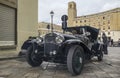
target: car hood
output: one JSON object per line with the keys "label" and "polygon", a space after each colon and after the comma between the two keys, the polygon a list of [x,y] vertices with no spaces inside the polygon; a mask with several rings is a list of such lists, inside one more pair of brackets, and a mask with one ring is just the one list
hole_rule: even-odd
{"label": "car hood", "polygon": [[73,35],[60,33],[56,32],[52,32],[54,33],[49,33],[44,36],[57,36],[57,35],[61,36],[65,38],[65,40],[72,39],[76,39],[77,37]]}

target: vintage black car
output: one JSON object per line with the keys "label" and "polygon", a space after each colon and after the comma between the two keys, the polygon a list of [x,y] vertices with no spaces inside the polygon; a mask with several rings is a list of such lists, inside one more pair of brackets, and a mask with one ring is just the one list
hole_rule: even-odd
{"label": "vintage black car", "polygon": [[[94,56],[97,56],[99,61],[101,61],[103,59],[102,46],[102,45],[97,39],[99,32],[99,30],[90,26],[81,26],[71,27],[67,27],[65,22],[63,22],[63,24],[62,26],[65,31],[64,33],[51,32],[51,33],[46,34],[42,37],[38,37],[35,39],[31,39],[33,40],[28,41],[22,46],[22,50],[25,50],[26,52],[26,56],[28,64],[32,66],[33,67],[40,66],[42,63],[44,61],[57,63],[66,64],[68,69],[71,74],[76,75],[80,74],[84,65],[85,60],[89,60],[90,59]],[[69,34],[65,34],[65,32],[70,32]],[[65,21],[67,20],[63,20]]]}

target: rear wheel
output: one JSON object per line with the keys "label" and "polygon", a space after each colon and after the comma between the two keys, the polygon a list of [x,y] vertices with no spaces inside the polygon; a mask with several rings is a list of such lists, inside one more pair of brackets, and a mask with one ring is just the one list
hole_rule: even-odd
{"label": "rear wheel", "polygon": [[31,45],[27,50],[26,58],[29,65],[33,66],[31,67],[36,67],[41,65],[42,61],[39,56],[40,55],[37,55],[38,50],[36,49],[38,48],[34,47],[34,45]]}
{"label": "rear wheel", "polygon": [[70,73],[72,73],[72,75],[76,75],[80,74],[84,65],[84,52],[83,48],[77,45],[75,45],[71,47],[68,52],[67,59],[67,66]]}
{"label": "rear wheel", "polygon": [[98,56],[97,55],[98,61],[102,61],[103,59],[103,54],[102,50],[100,50]]}

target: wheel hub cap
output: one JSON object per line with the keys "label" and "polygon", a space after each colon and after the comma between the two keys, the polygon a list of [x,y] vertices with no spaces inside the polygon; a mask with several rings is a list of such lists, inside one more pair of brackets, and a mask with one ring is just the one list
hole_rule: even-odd
{"label": "wheel hub cap", "polygon": [[35,49],[35,53],[38,53],[37,49],[36,51]]}
{"label": "wheel hub cap", "polygon": [[82,63],[82,59],[83,58],[79,57],[79,62]]}

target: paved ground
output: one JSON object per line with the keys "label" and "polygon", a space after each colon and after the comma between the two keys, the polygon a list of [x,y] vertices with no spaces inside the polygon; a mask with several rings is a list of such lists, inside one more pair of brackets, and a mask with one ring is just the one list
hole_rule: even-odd
{"label": "paved ground", "polygon": [[17,58],[18,56],[18,52],[15,51],[17,50],[10,50],[6,51],[8,50],[2,50],[4,51],[0,50],[0,60],[7,59]]}
{"label": "paved ground", "polygon": [[91,62],[85,64],[85,65],[81,74],[81,75],[76,76],[72,76],[67,70],[67,67],[64,65],[56,64],[52,63],[48,63],[44,62],[40,67],[33,68],[28,65],[24,60],[25,59],[19,59],[21,58],[10,60],[8,60],[0,61],[0,78],[120,78],[120,48],[116,47],[114,48],[109,48],[109,54],[110,55],[104,56],[104,60],[102,62],[98,62],[95,57]]}

